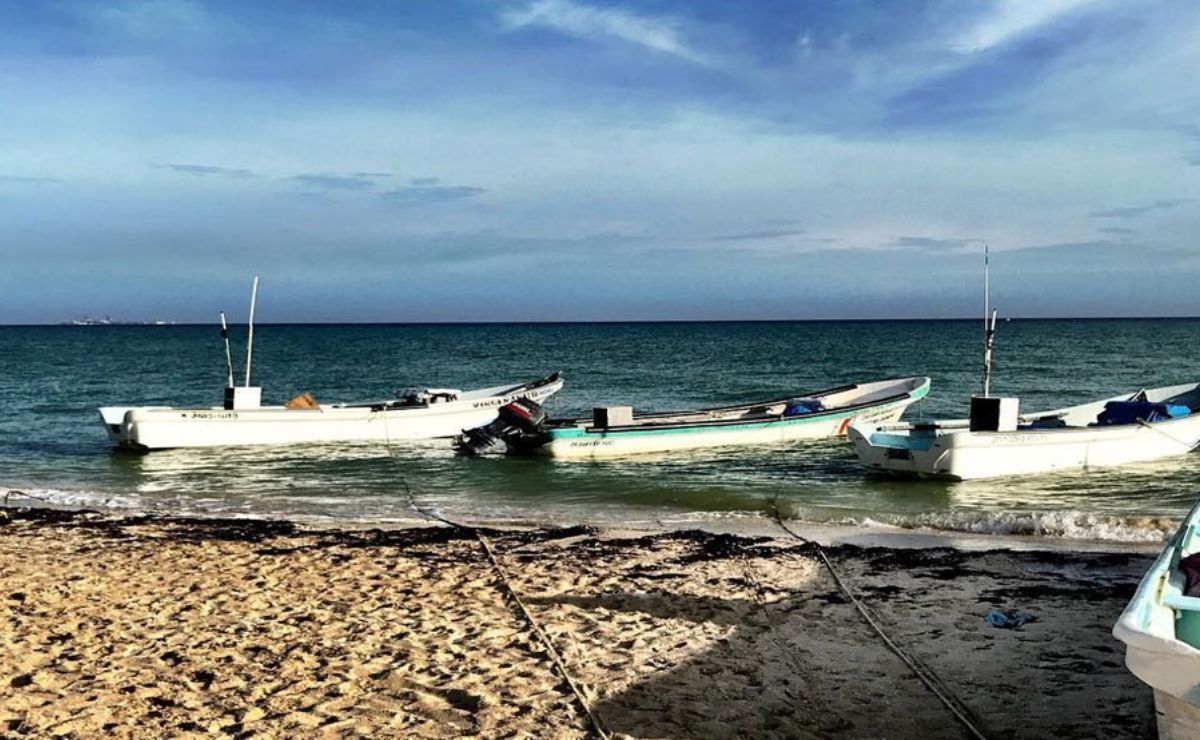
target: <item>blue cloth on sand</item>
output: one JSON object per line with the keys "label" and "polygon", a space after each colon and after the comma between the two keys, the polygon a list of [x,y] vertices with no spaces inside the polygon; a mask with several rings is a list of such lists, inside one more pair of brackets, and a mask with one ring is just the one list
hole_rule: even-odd
{"label": "blue cloth on sand", "polygon": [[1016,629],[1028,623],[1038,621],[1037,616],[1028,613],[1017,609],[1002,610],[994,609],[988,612],[985,616],[985,620],[991,625],[998,628],[1007,629]]}

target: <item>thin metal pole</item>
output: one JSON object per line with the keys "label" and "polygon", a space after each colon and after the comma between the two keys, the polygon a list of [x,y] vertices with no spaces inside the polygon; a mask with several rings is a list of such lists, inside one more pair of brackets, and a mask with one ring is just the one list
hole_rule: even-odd
{"label": "thin metal pole", "polygon": [[254,319],[257,293],[259,281],[259,277],[255,275],[253,281],[248,324],[248,335],[247,354],[245,378],[245,386],[250,387],[251,374],[253,339]]}
{"label": "thin metal pole", "polygon": [[984,281],[984,329],[986,334],[988,327],[988,317],[991,309],[990,304],[990,282],[989,247],[985,242]]}
{"label": "thin metal pole", "polygon": [[997,313],[997,309],[992,310],[990,327],[985,330],[985,356],[983,382],[983,396],[988,398],[990,390],[990,381],[992,366],[992,356],[993,344]]}
{"label": "thin metal pole", "polygon": [[984,361],[982,381],[982,397],[988,397],[990,392],[990,381],[992,365],[992,353],[997,313],[990,305],[990,282],[989,249],[985,242],[984,301],[984,314],[983,319],[984,327]]}
{"label": "thin metal pole", "polygon": [[227,387],[233,388],[234,384],[234,379],[228,329],[225,312],[220,312],[221,334],[224,344],[227,373]]}

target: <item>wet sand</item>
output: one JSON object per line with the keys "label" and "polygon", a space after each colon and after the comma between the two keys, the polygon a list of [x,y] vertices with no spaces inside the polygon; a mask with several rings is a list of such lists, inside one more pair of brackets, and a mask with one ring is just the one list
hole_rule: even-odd
{"label": "wet sand", "polygon": [[[632,533],[585,528],[527,531],[450,528],[313,531],[285,522],[128,517],[0,508],[0,737],[128,737],[586,737],[687,738],[970,738],[965,726],[879,637],[835,582],[813,547],[792,539],[692,532]],[[1108,632],[1152,558],[1143,554],[843,547],[825,548],[835,568],[892,639],[934,678],[986,738],[1146,738],[1155,736],[1151,692],[1124,670],[1121,647]],[[998,629],[983,619],[991,608],[1019,608],[1038,619],[1017,629]]]}

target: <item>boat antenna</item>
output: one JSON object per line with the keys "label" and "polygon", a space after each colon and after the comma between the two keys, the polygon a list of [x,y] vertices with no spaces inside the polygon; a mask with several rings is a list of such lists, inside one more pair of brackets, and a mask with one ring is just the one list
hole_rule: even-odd
{"label": "boat antenna", "polygon": [[248,323],[248,332],[247,355],[245,377],[245,386],[250,387],[252,358],[253,340],[254,318],[256,303],[256,299],[259,281],[259,276],[255,275],[253,280]]}
{"label": "boat antenna", "polygon": [[225,312],[220,311],[221,334],[224,344],[227,375],[227,382],[226,387],[231,388],[234,386],[233,370],[228,329]]}
{"label": "boat antenna", "polygon": [[982,381],[983,397],[988,397],[990,392],[990,385],[992,366],[992,355],[997,316],[997,310],[990,307],[990,299],[989,250],[985,242],[984,279],[984,358]]}

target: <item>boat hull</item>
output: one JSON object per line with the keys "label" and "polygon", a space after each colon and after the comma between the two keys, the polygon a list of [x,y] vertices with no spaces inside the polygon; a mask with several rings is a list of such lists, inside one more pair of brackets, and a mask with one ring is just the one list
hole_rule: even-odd
{"label": "boat hull", "polygon": [[298,444],[332,442],[375,442],[388,443],[409,440],[452,437],[469,428],[489,423],[503,405],[523,396],[541,402],[561,390],[562,380],[496,388],[498,393],[420,406],[332,406],[313,409],[288,409],[278,406],[231,410],[223,408],[107,407],[99,410],[111,441],[119,447],[141,451],[181,448]]}
{"label": "boat hull", "polygon": [[1200,737],[1200,706],[1178,698],[1165,692],[1156,690],[1154,696],[1159,740],[1195,740]]}
{"label": "boat hull", "polygon": [[[1200,414],[1150,423],[1060,428],[1023,428],[1009,432],[971,432],[965,419],[931,425],[912,424],[893,427],[876,424],[854,425],[848,433],[861,463],[874,471],[905,477],[965,480],[1114,466],[1186,454],[1200,444]],[[1104,405],[1104,401],[1078,407],[1028,416],[1065,416],[1081,423],[1090,416],[1093,421]],[[1166,397],[1196,389],[1194,384],[1158,389],[1152,393]]]}
{"label": "boat hull", "polygon": [[582,424],[562,429],[551,429],[538,446],[522,451],[550,457],[572,459],[590,459],[728,446],[757,445],[842,436],[853,421],[884,423],[898,420],[908,406],[926,395],[929,388],[928,379],[917,385],[907,395],[872,404],[864,404],[842,409],[833,408],[820,413],[790,417],[786,416],[740,423],[678,425],[672,428],[635,427],[620,429],[600,429]]}
{"label": "boat hull", "polygon": [[1185,577],[1178,564],[1182,558],[1200,551],[1200,503],[1184,519],[1180,528],[1144,576],[1134,596],[1114,626],[1112,635],[1126,644],[1126,665],[1131,672],[1154,689],[1160,738],[1171,740],[1200,737],[1200,648],[1200,598],[1185,595]]}

